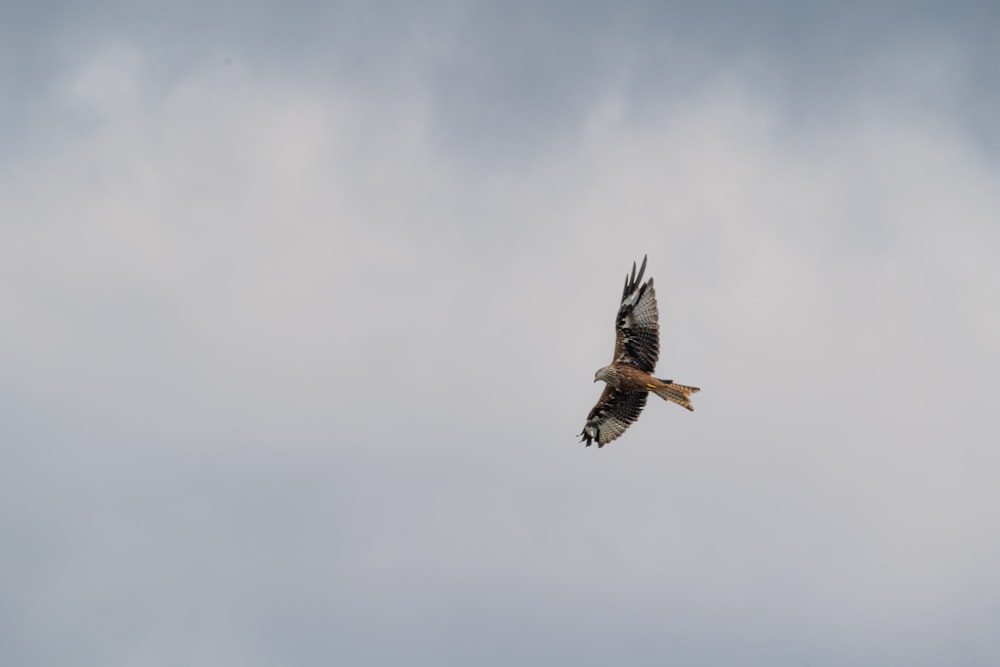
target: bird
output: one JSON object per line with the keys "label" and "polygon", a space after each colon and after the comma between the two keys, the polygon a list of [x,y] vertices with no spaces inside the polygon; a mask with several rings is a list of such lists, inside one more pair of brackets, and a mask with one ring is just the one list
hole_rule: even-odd
{"label": "bird", "polygon": [[606,385],[600,397],[588,415],[584,428],[579,435],[588,448],[595,441],[599,448],[620,437],[631,424],[637,420],[645,405],[650,392],[693,412],[690,396],[701,389],[653,377],[659,353],[659,335],[658,314],[653,277],[642,283],[648,256],[644,257],[637,276],[635,261],[632,267],[631,274],[627,273],[621,301],[615,320],[616,336],[613,362],[595,371],[594,382],[604,381]]}

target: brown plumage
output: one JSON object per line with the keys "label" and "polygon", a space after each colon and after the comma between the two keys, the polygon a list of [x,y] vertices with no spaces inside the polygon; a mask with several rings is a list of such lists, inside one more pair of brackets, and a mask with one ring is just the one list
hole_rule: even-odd
{"label": "brown plumage", "polygon": [[594,381],[603,380],[607,386],[589,415],[580,437],[589,447],[595,440],[600,448],[619,437],[639,416],[650,391],[693,412],[690,396],[700,389],[653,377],[659,353],[658,313],[652,277],[641,285],[647,261],[645,256],[637,276],[634,262],[631,275],[627,274],[621,302],[616,318],[616,342],[613,362],[595,373]]}

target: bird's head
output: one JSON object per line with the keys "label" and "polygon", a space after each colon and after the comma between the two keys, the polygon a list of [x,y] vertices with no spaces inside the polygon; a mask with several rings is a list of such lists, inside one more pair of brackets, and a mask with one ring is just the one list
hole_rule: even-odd
{"label": "bird's head", "polygon": [[594,378],[594,382],[601,380],[606,380],[606,371],[608,367],[606,366],[599,369],[595,372]]}

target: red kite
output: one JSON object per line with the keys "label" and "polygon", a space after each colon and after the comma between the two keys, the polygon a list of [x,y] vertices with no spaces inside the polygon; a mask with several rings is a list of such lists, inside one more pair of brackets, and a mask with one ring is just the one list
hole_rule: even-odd
{"label": "red kite", "polygon": [[599,448],[618,438],[639,417],[650,391],[693,412],[689,397],[701,389],[653,377],[659,351],[658,313],[652,277],[640,286],[647,260],[645,256],[637,277],[635,262],[632,267],[631,276],[627,273],[622,299],[616,318],[616,338],[614,358],[611,364],[596,371],[594,381],[602,380],[607,384],[597,403],[590,412],[580,437],[588,447],[596,440]]}

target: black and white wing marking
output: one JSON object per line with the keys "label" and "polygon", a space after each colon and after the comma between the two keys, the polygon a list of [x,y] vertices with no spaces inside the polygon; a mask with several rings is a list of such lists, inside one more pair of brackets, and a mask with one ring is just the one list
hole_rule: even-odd
{"label": "black and white wing marking", "polygon": [[627,273],[621,304],[616,317],[616,330],[615,363],[624,363],[635,367],[648,373],[653,373],[658,359],[659,345],[658,311],[652,278],[641,284],[647,261],[645,256],[637,277],[635,262],[630,277]]}
{"label": "black and white wing marking", "polygon": [[607,385],[598,401],[589,414],[579,442],[585,442],[588,447],[596,440],[599,448],[618,438],[639,416],[647,401],[648,392],[621,392]]}

